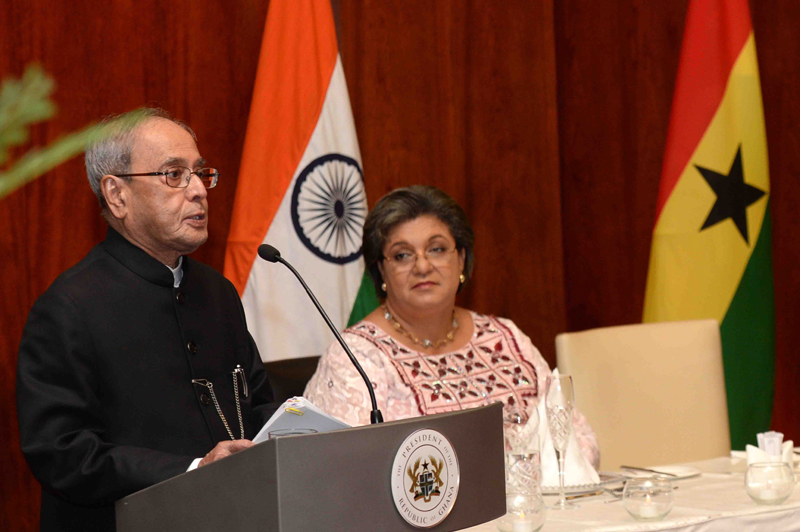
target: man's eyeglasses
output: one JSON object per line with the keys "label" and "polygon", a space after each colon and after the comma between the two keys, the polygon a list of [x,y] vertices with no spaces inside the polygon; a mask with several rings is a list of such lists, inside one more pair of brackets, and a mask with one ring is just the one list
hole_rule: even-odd
{"label": "man's eyeglasses", "polygon": [[434,245],[427,249],[421,254],[409,249],[404,249],[393,253],[389,256],[383,256],[384,260],[388,261],[393,263],[398,271],[402,271],[410,269],[416,264],[418,257],[423,256],[432,265],[436,267],[447,266],[449,261],[450,256],[457,248],[444,245]]}
{"label": "man's eyeglasses", "polygon": [[205,187],[209,189],[216,186],[220,173],[216,168],[203,168],[196,170],[192,170],[188,167],[176,166],[160,172],[121,174],[113,174],[117,177],[154,176],[166,176],[166,182],[168,186],[175,188],[184,188],[188,186],[193,174],[197,176]]}

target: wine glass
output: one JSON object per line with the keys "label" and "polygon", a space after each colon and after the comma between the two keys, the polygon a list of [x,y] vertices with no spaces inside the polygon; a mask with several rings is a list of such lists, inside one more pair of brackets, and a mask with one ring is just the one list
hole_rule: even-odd
{"label": "wine glass", "polygon": [[559,501],[553,505],[550,509],[560,510],[577,508],[577,504],[566,501],[564,487],[564,462],[568,444],[573,427],[573,416],[574,396],[572,376],[567,375],[552,375],[547,378],[545,402],[549,429],[558,464],[559,492]]}

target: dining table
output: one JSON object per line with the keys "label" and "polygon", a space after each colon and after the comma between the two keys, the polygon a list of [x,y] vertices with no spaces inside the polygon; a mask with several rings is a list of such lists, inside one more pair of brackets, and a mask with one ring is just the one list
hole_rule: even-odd
{"label": "dining table", "polygon": [[[599,490],[589,491],[589,495],[573,499],[580,507],[570,510],[547,510],[544,525],[540,532],[629,532],[652,531],[711,532],[750,531],[783,532],[800,531],[800,490],[795,489],[786,501],[778,505],[762,505],[755,502],[746,494],[744,480],[747,467],[746,459],[734,457],[721,457],[676,465],[699,470],[699,475],[683,479],[672,479],[674,502],[673,508],[665,518],[657,521],[636,521],[625,509],[622,502],[607,491]],[[467,532],[498,532],[497,521],[491,521],[468,529]],[[558,498],[549,495],[545,497],[545,504],[550,504]],[[649,465],[650,469],[659,470],[658,466]],[[800,470],[795,470],[796,477]]]}

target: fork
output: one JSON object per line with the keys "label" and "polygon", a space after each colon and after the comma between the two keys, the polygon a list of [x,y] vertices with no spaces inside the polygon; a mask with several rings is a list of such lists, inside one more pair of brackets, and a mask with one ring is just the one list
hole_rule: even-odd
{"label": "fork", "polygon": [[679,477],[676,474],[667,472],[660,471],[653,469],[648,468],[631,466],[621,465],[619,469],[624,469],[633,471],[646,472],[653,474],[669,477]]}
{"label": "fork", "polygon": [[602,487],[601,489],[606,493],[615,498],[604,502],[608,503],[617,501],[622,499],[622,492],[624,487],[615,488],[613,489]]}

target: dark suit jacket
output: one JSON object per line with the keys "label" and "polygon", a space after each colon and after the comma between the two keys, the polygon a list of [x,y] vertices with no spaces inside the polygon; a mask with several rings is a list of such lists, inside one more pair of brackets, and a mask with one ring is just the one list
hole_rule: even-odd
{"label": "dark suit jacket", "polygon": [[19,352],[17,380],[18,413],[23,453],[42,488],[41,531],[94,530],[115,530],[113,502],[117,499],[186,471],[193,459],[203,457],[216,443],[230,439],[206,387],[191,383],[194,378],[212,381],[215,395],[236,439],[241,437],[234,395],[232,371],[239,365],[245,370],[250,392],[248,398],[240,397],[246,439],[252,438],[275,409],[270,386],[256,347],[247,330],[242,306],[234,286],[213,269],[184,256],[183,265],[184,276],[179,288],[174,288],[171,270],[110,228],[105,241],[94,248],[81,262],[61,275],[35,303],[25,328]]}

